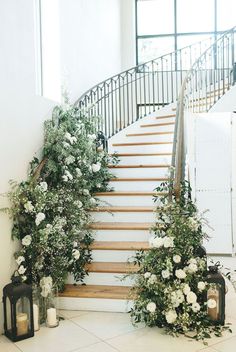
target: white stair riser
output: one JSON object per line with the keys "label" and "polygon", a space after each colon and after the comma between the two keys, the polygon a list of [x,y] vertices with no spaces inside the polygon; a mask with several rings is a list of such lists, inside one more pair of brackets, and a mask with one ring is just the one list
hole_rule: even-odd
{"label": "white stair riser", "polygon": [[114,176],[121,178],[147,178],[152,178],[157,177],[155,178],[162,177],[168,177],[168,167],[154,168],[147,168],[143,167],[145,168],[115,168],[111,169]]}
{"label": "white stair riser", "polygon": [[112,187],[117,191],[135,191],[139,190],[151,192],[158,186],[159,186],[162,181],[113,181],[108,184]]}
{"label": "white stair riser", "polygon": [[129,241],[147,241],[151,237],[151,233],[147,230],[98,230],[97,229],[96,234],[94,230],[94,239],[97,241],[124,241],[122,242]]}
{"label": "white stair riser", "polygon": [[109,153],[115,153],[113,152],[122,153],[155,153],[168,152],[172,152],[172,144],[160,144],[156,145],[142,145],[116,146],[111,146],[111,148],[109,148]]}
{"label": "white stair riser", "polygon": [[127,260],[135,255],[135,251],[130,251],[126,250],[122,251],[121,250],[117,251],[113,250],[93,250],[92,253],[92,260],[95,262],[127,262]]}
{"label": "white stair riser", "polygon": [[134,223],[143,222],[153,222],[155,221],[157,217],[155,213],[153,212],[116,212],[112,213],[108,212],[94,212],[92,213],[91,213],[93,218],[95,222],[136,222]]}
{"label": "white stair riser", "polygon": [[133,302],[131,301],[115,299],[83,298],[78,298],[60,297],[59,299],[59,303],[60,309],[71,310],[79,310],[77,311],[83,310],[94,311],[115,312],[126,312],[130,311],[131,307],[133,306]]}
{"label": "white stair riser", "polygon": [[101,200],[100,205],[103,206],[109,205],[114,206],[152,206],[154,205],[153,196],[149,195],[151,196],[100,196],[97,198]]}
{"label": "white stair riser", "polygon": [[[112,273],[94,273],[90,272],[88,276],[85,277],[84,282],[85,284],[90,285],[98,285],[119,286],[131,286],[133,285],[135,280],[135,276],[124,276],[124,274]],[[75,282],[72,275],[69,275],[66,282],[68,284],[74,284]]]}
{"label": "white stair riser", "polygon": [[[133,136],[128,136],[123,139],[124,144],[125,143],[138,142],[172,142],[173,140],[173,134],[164,134],[166,135],[160,134],[162,135],[151,135]],[[142,131],[141,131],[142,133],[144,132]]]}
{"label": "white stair riser", "polygon": [[119,165],[123,165],[144,164],[170,164],[171,162],[171,155],[168,155],[164,156],[140,156],[118,157],[119,159]]}

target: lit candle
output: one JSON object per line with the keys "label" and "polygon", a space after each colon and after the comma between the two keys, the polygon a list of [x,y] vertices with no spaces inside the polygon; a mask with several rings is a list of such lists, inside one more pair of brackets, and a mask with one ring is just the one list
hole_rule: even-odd
{"label": "lit candle", "polygon": [[47,320],[48,326],[49,326],[53,327],[57,325],[58,321],[57,323],[56,309],[54,308],[50,308],[48,309],[47,310]]}
{"label": "lit candle", "polygon": [[21,335],[27,334],[28,332],[28,317],[26,313],[19,313],[16,317],[17,333],[18,336]]}
{"label": "lit candle", "polygon": [[34,326],[34,331],[40,330],[39,329],[39,308],[37,304],[33,304],[33,310]]}

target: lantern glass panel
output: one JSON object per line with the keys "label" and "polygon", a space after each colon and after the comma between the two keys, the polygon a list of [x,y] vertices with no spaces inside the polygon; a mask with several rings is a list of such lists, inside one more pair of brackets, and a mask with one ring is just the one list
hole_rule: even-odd
{"label": "lantern glass panel", "polygon": [[6,297],[6,327],[7,331],[11,331],[12,329],[12,318],[11,303],[8,297]]}
{"label": "lantern glass panel", "polygon": [[208,314],[210,318],[214,321],[216,321],[220,319],[222,313],[221,309],[221,305],[220,303],[222,299],[222,290],[218,287],[214,287],[216,288],[210,288],[207,293],[207,299],[210,300],[210,299],[215,301],[216,302],[216,306],[212,308],[209,308],[208,306]]}
{"label": "lantern glass panel", "polygon": [[28,332],[32,329],[30,315],[30,301],[28,297],[23,296],[18,299],[16,303],[16,316],[17,334],[18,336],[28,334]]}

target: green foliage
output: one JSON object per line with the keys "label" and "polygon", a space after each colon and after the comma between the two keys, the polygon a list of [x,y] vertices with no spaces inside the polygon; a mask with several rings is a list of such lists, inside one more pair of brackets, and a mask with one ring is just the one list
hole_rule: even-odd
{"label": "green foliage", "polygon": [[93,240],[92,234],[88,226],[91,221],[89,210],[97,206],[99,202],[92,196],[95,192],[108,190],[108,182],[112,176],[109,171],[107,164],[116,162],[116,158],[111,160],[105,151],[98,152],[96,148],[96,138],[95,129],[98,117],[90,118],[74,107],[67,104],[66,108],[58,107],[54,109],[53,118],[45,122],[45,136],[41,162],[35,157],[30,164],[29,178],[21,183],[11,182],[11,190],[8,195],[11,202],[10,214],[13,220],[12,237],[21,241],[22,247],[15,255],[18,266],[18,270],[24,281],[37,284],[44,282],[51,284],[51,279],[43,280],[47,277],[52,278],[52,282],[62,290],[68,273],[72,273],[76,281],[82,281],[86,274],[85,265],[91,261],[91,254],[89,247]]}

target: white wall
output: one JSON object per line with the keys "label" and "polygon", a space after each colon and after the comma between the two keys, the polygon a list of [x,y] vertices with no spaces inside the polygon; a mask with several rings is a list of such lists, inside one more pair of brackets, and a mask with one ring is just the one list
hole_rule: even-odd
{"label": "white wall", "polygon": [[136,42],[135,35],[136,37],[135,28],[135,0],[120,0],[121,6],[121,40],[122,38],[121,45],[121,59],[122,71],[130,68],[136,65]]}
{"label": "white wall", "polygon": [[72,102],[87,90],[98,83],[121,71],[121,31],[120,4],[120,0],[60,0],[61,40],[61,53],[62,69],[65,80],[67,84]]}

